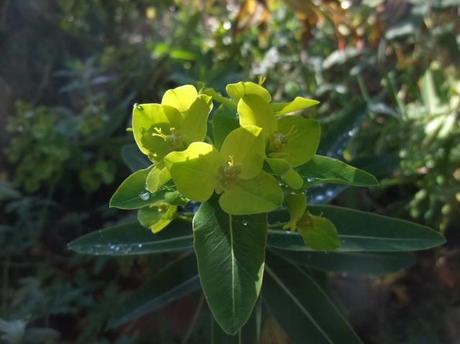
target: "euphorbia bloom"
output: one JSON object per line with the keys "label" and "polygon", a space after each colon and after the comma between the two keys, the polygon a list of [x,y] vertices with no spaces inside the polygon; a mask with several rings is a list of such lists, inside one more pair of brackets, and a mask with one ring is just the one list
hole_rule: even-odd
{"label": "euphorbia bloom", "polygon": [[282,203],[283,193],[275,178],[262,170],[265,156],[265,143],[261,128],[253,126],[232,130],[225,139],[219,152],[213,145],[202,142],[193,142],[186,150],[179,152],[171,152],[165,158],[165,163],[179,192],[190,199],[201,202],[208,200],[215,193],[220,194],[219,203],[223,210],[230,214],[237,215],[242,215],[268,212],[277,208]]}
{"label": "euphorbia bloom", "polygon": [[154,103],[134,105],[132,125],[135,140],[139,148],[155,165],[150,171],[146,181],[146,187],[150,192],[154,192],[170,179],[169,172],[163,166],[163,159],[169,152],[184,150],[190,143],[203,140],[206,136],[208,116],[212,108],[212,102],[209,96],[198,93],[194,86],[186,85],[167,91],[164,95],[160,104]]}
{"label": "euphorbia bloom", "polygon": [[317,104],[317,101],[299,97],[288,103],[271,103],[271,97],[268,91],[260,85],[248,82],[242,82],[235,84],[227,85],[227,93],[238,102],[237,107],[241,128],[254,125],[262,128],[267,143],[266,147],[267,162],[275,173],[280,175],[285,182],[294,189],[302,188],[303,180],[291,167],[301,166],[312,158],[316,152],[319,144],[320,134],[320,126],[317,121],[300,116],[287,114],[307,108]]}

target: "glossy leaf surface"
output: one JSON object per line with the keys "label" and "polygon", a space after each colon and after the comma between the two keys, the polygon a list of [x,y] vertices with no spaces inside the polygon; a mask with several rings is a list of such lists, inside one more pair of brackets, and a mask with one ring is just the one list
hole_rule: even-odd
{"label": "glossy leaf surface", "polygon": [[195,216],[193,221],[194,249],[196,254],[201,283],[206,299],[215,319],[225,332],[234,335],[246,322],[250,316],[259,294],[262,282],[265,256],[265,249],[267,229],[266,215],[232,216],[223,212],[214,200],[202,204]]}
{"label": "glossy leaf surface", "polygon": [[[442,245],[445,241],[442,235],[428,227],[407,221],[383,216],[371,213],[345,208],[330,206],[309,206],[308,209],[312,214],[324,216],[335,224],[340,238],[341,245],[338,251],[344,252],[375,251],[412,251],[428,249]],[[299,251],[308,251],[312,249],[307,247],[298,233],[287,231],[270,231],[268,243],[270,247],[288,250]],[[270,222],[276,223],[289,221],[287,212],[277,212],[271,217]]]}
{"label": "glossy leaf surface", "polygon": [[192,236],[190,223],[182,220],[177,219],[159,234],[154,234],[148,229],[137,223],[118,225],[89,233],[69,243],[68,248],[80,254],[97,255],[109,255],[116,256],[131,255],[150,254],[185,250],[192,249]]}
{"label": "glossy leaf surface", "polygon": [[309,274],[302,269],[276,254],[270,252],[267,257],[266,271],[267,275],[264,285],[263,298],[271,312],[290,337],[293,343],[305,343],[306,341],[317,344],[348,343],[346,344],[362,343],[348,322],[332,302],[329,297]]}

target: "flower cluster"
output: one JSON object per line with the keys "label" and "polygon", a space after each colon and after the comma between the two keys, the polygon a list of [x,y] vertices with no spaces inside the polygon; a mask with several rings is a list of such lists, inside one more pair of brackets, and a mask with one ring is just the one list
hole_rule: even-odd
{"label": "flower cluster", "polygon": [[[319,144],[320,134],[319,122],[295,113],[299,111],[316,105],[318,101],[299,97],[290,102],[282,103],[273,102],[270,93],[261,85],[251,82],[240,82],[227,85],[226,90],[228,97],[223,97],[213,90],[207,89],[199,91],[192,85],[187,85],[166,91],[160,104],[136,104],[133,110],[132,128],[135,140],[139,148],[153,163],[146,180],[146,187],[149,192],[155,192],[168,183],[174,183],[176,190],[190,201],[205,202],[217,193],[221,208],[226,212],[233,215],[245,215],[269,212],[276,209],[283,203],[284,195],[301,194],[305,188],[304,179],[297,173],[296,168],[308,162],[315,154]],[[213,108],[213,100],[232,110],[239,123],[239,127],[229,131],[222,142],[218,148],[211,135],[207,135],[208,119]],[[286,197],[288,208],[292,207],[292,197]],[[305,223],[305,217],[298,218]]]}

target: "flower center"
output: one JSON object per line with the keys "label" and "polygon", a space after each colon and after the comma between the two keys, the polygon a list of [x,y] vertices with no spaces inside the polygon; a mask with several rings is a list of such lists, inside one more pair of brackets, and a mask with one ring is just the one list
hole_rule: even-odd
{"label": "flower center", "polygon": [[182,150],[186,148],[186,146],[180,134],[174,127],[170,128],[170,132],[169,134],[163,133],[162,129],[158,127],[155,127],[154,130],[155,132],[151,135],[154,136],[159,137],[163,139],[171,148],[173,150]]}
{"label": "flower center", "polygon": [[223,187],[227,187],[232,184],[236,182],[241,171],[241,167],[234,165],[234,161],[232,156],[229,156],[228,159],[223,166],[221,166],[219,170],[220,174],[220,182]]}
{"label": "flower center", "polygon": [[273,133],[269,138],[268,147],[268,152],[278,152],[282,151],[288,142],[289,137],[290,137],[296,134],[297,130],[294,126],[291,126],[288,132],[284,134],[285,133],[277,132]]}

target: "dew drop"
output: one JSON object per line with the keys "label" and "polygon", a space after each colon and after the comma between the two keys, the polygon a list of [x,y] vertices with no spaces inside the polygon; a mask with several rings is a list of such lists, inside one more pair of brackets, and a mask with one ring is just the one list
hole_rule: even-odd
{"label": "dew drop", "polygon": [[243,226],[247,226],[248,225],[248,221],[245,219],[243,219],[241,223],[242,223]]}
{"label": "dew drop", "polygon": [[142,244],[138,244],[137,246],[138,248],[142,248],[144,246]]}
{"label": "dew drop", "polygon": [[150,197],[150,193],[148,192],[143,192],[139,194],[139,198],[143,200],[143,201],[147,201]]}

